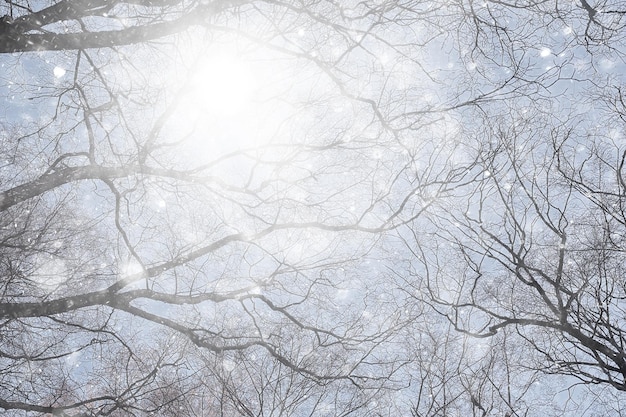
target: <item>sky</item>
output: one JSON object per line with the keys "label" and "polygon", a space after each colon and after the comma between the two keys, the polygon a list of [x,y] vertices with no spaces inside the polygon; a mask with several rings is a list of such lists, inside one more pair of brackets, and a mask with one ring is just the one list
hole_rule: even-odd
{"label": "sky", "polygon": [[[603,230],[601,201],[620,201],[614,174],[625,145],[618,99],[624,71],[623,50],[617,29],[610,45],[589,43],[585,15],[575,3],[559,19],[546,20],[546,4],[523,9],[492,2],[430,2],[403,8],[391,2],[362,2],[344,6],[317,2],[304,11],[277,4],[241,5],[179,35],[144,44],[94,50],[0,55],[0,104],[3,163],[0,172],[1,191],[63,169],[90,166],[132,169],[131,175],[69,182],[4,213],[1,222],[6,263],[14,262],[22,275],[4,286],[5,300],[44,302],[119,285],[118,300],[147,291],[127,304],[93,306],[55,318],[12,320],[3,331],[22,335],[9,352],[42,351],[51,356],[37,378],[32,360],[2,358],[8,372],[0,376],[1,399],[61,405],[100,395],[118,395],[130,403],[143,404],[178,372],[194,384],[184,407],[197,410],[203,388],[215,403],[229,386],[231,412],[246,403],[258,415],[333,415],[354,407],[353,415],[409,415],[412,408],[428,415],[470,415],[473,396],[494,415],[618,415],[622,397],[607,386],[578,386],[574,378],[549,375],[562,360],[549,361],[545,357],[588,358],[558,332],[521,326],[482,337],[501,317],[554,319],[549,306],[568,292],[544,295],[534,290],[533,279],[550,289],[556,279],[583,295],[574,304],[590,314],[603,307],[591,288],[619,287],[622,229],[619,218],[606,221],[614,230],[612,259],[600,262],[594,244]],[[570,186],[558,167],[578,168],[586,184],[597,184],[596,195]],[[623,311],[619,291],[605,290],[612,313]],[[618,27],[619,18],[606,17],[607,27]],[[117,11],[120,15],[140,8],[126,5]],[[25,382],[15,391],[10,388],[20,376]],[[606,267],[600,280],[592,269]],[[52,395],[62,380],[64,392]],[[566,165],[557,166],[555,151]]]}

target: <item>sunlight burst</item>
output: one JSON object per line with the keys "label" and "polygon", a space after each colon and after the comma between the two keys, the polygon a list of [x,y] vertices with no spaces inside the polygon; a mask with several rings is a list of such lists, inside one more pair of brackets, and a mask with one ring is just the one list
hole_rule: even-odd
{"label": "sunlight burst", "polygon": [[[255,59],[254,54],[245,57],[222,46],[222,48],[203,49],[205,55],[198,59],[188,74],[183,96],[168,123],[171,129],[177,133],[187,132],[186,146],[191,158],[203,160],[207,157],[214,158],[216,155],[259,146],[267,142],[277,124],[276,119],[278,113],[275,108],[272,113],[267,101],[262,98],[267,94],[267,86],[272,83],[272,76],[267,67]],[[200,48],[193,48],[197,54]]]}
{"label": "sunlight burst", "polygon": [[204,111],[214,116],[235,116],[250,109],[255,89],[257,89],[256,80],[249,64],[232,55],[220,54],[208,58],[208,60],[192,77],[190,85],[191,91],[190,98],[193,103],[198,106],[198,110]]}

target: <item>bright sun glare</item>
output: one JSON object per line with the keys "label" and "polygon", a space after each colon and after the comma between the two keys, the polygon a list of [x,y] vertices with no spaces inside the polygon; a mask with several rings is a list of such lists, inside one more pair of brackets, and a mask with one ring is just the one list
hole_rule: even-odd
{"label": "bright sun glare", "polygon": [[252,101],[257,85],[250,64],[233,55],[220,54],[210,57],[206,63],[200,67],[192,77],[190,98],[199,108],[220,116],[233,116],[246,111],[252,106]]}
{"label": "bright sun glare", "polygon": [[186,142],[192,159],[198,158],[215,157],[217,153],[225,153],[240,149],[254,147],[265,143],[272,135],[271,131],[280,123],[277,118],[281,117],[280,112],[270,108],[263,96],[267,94],[273,76],[263,64],[249,57],[243,58],[233,51],[207,51],[194,66],[187,79],[185,92],[175,112],[169,122],[170,127],[179,135],[184,132],[188,138]]}

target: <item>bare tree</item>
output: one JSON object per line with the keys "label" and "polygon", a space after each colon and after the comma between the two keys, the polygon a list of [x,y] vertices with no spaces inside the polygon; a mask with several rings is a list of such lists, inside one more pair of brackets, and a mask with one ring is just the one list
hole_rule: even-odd
{"label": "bare tree", "polygon": [[[0,265],[2,269],[0,407],[13,413],[67,415],[286,415],[398,415],[529,415],[545,413],[527,400],[542,372],[556,373],[624,390],[626,374],[621,321],[622,305],[623,149],[618,128],[604,133],[594,120],[621,127],[624,112],[618,68],[623,55],[624,5],[620,2],[520,2],[302,1],[66,1],[6,3],[0,25],[4,112],[0,182]],[[480,349],[469,335],[490,338]]]}
{"label": "bare tree", "polygon": [[[489,134],[498,139],[480,150],[483,159],[482,168],[477,167],[475,183],[466,189],[463,200],[454,199],[444,200],[436,207],[443,212],[431,216],[433,229],[425,236],[414,236],[417,241],[432,239],[439,242],[436,251],[422,243],[421,266],[415,273],[433,301],[436,310],[447,317],[458,330],[475,337],[494,337],[503,332],[534,349],[537,355],[527,356],[529,366],[547,373],[568,375],[584,383],[609,385],[621,391],[624,387],[622,303],[622,230],[624,223],[621,209],[623,190],[620,179],[623,147],[612,132],[589,133],[589,128],[572,120],[561,122],[535,113],[529,119],[508,125],[500,124]],[[453,257],[461,262],[449,263]]]}
{"label": "bare tree", "polygon": [[[386,155],[395,138],[383,122],[387,106],[350,93],[337,65],[357,43],[328,16],[320,20],[312,9],[269,4],[222,12],[223,27],[184,34],[161,46],[155,43],[122,48],[126,29],[116,29],[115,42],[89,25],[109,29],[114,19],[120,25],[122,5],[58,3],[36,11],[21,7],[3,37],[6,51],[65,49],[62,54],[45,53],[7,58],[10,94],[5,99],[12,104],[5,123],[2,209],[2,365],[0,406],[6,410],[63,415],[134,415],[214,412],[269,412],[266,397],[284,385],[262,379],[275,368],[281,378],[295,378],[292,390],[314,390],[320,401],[334,391],[333,406],[352,414],[389,384],[389,379],[407,360],[383,344],[409,320],[376,299],[383,283],[374,280],[352,285],[356,273],[377,274],[363,266],[380,237],[402,220],[386,198],[405,181],[390,165],[403,153],[401,147]],[[168,5],[125,4],[124,22],[147,34],[153,22],[146,10],[171,27]],[[234,386],[230,377],[196,364],[202,348],[210,358],[228,360],[255,376],[242,387]],[[269,409],[319,408],[300,392],[293,399],[288,395]],[[314,54],[320,43],[336,37],[341,56]],[[205,403],[200,391],[222,392],[225,397]],[[363,16],[360,36],[371,30],[372,17]],[[258,400],[249,402],[250,389],[262,390]],[[74,43],[73,24],[83,32],[81,40]],[[92,51],[88,48],[114,44],[118,48]],[[185,14],[197,19],[199,11],[190,7]],[[251,357],[253,351],[263,366],[259,370]],[[202,49],[211,51],[208,57],[197,55]]]}

